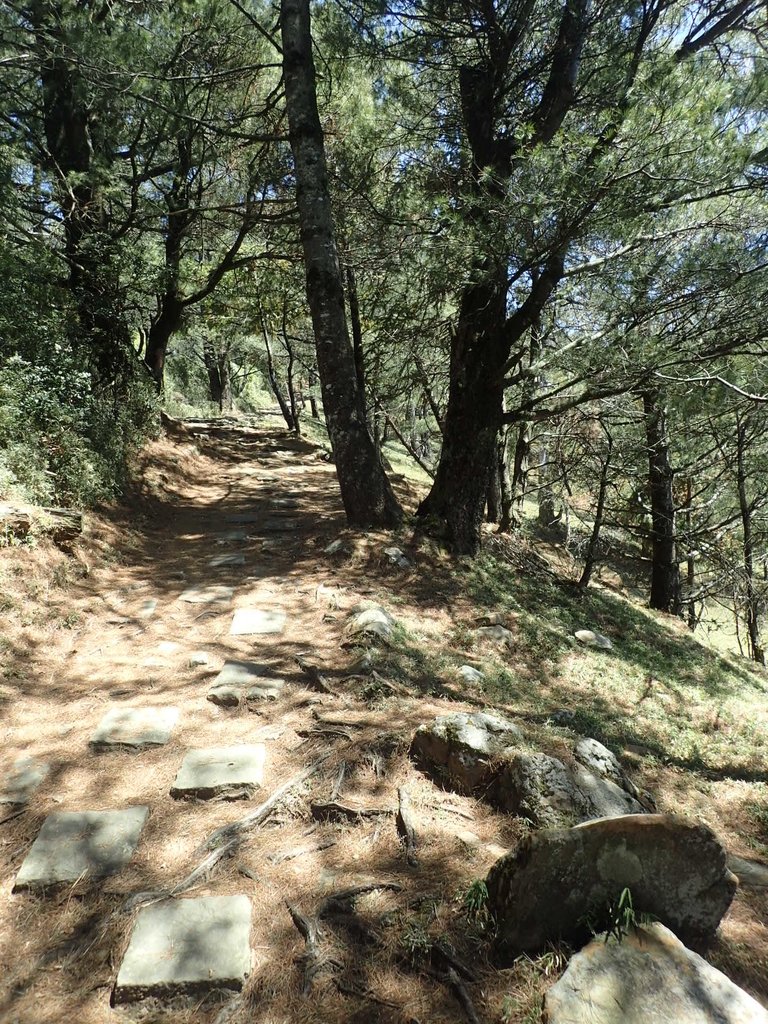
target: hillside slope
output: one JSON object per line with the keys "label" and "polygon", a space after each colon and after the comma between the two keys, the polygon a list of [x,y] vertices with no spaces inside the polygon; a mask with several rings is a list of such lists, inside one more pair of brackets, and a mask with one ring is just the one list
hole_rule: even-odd
{"label": "hillside slope", "polygon": [[[461,1010],[454,990],[434,963],[434,950],[447,943],[474,971],[468,990],[481,1021],[537,1021],[542,990],[566,962],[560,950],[498,972],[488,961],[483,915],[474,884],[526,830],[525,822],[495,812],[483,802],[437,788],[407,758],[410,739],[419,724],[449,710],[497,707],[521,722],[539,748],[565,758],[575,736],[591,735],[615,750],[638,787],[652,794],[660,810],[689,814],[709,824],[732,854],[768,857],[768,675],[705,648],[677,622],[657,616],[602,587],[581,595],[552,571],[541,552],[519,541],[490,538],[481,559],[459,564],[409,534],[354,534],[345,529],[332,467],[315,447],[268,425],[221,422],[188,424],[145,450],[131,501],[88,518],[87,532],[68,554],[41,542],[0,550],[3,622],[0,643],[3,765],[7,776],[17,758],[29,757],[49,770],[25,806],[0,814],[0,1019],[35,1024],[74,1019],[89,1024],[120,1018],[127,1010],[109,1008],[112,989],[136,913],[126,902],[138,892],[167,892],[204,861],[204,842],[216,829],[239,820],[279,787],[316,765],[316,773],[292,787],[264,821],[186,891],[194,895],[246,894],[251,899],[253,968],[243,995],[224,1011],[207,1005],[144,1010],[144,1019],[183,1021],[455,1021]],[[139,805],[150,812],[129,866],[96,885],[86,879],[41,895],[12,892],[14,879],[47,814],[62,810],[99,810]],[[173,800],[168,794],[187,750],[264,742],[266,757],[261,788],[245,800]],[[768,1006],[767,890],[739,891],[709,958]],[[88,744],[105,712],[118,707],[178,708],[178,721],[167,744],[140,751],[94,752]],[[254,659],[283,684],[274,700],[219,706],[206,698],[223,664]],[[363,600],[384,607],[397,621],[390,643],[370,646],[368,666],[349,674],[357,655],[343,647],[350,611]],[[299,929],[329,895],[352,886],[376,886],[324,925],[315,960]],[[418,863],[406,863],[391,813],[406,786],[417,826]],[[232,635],[232,613],[253,608],[286,619],[282,633]],[[311,805],[330,801],[387,812],[338,822],[313,819]],[[611,638],[610,652],[581,648],[572,634],[587,627]],[[512,635],[502,644],[476,633],[478,622],[492,614]],[[181,599],[193,587],[233,588],[209,603]],[[478,668],[484,679],[469,685],[457,670],[464,664]],[[316,972],[309,999],[301,990],[307,963]],[[412,507],[419,496],[401,481],[401,498]]]}

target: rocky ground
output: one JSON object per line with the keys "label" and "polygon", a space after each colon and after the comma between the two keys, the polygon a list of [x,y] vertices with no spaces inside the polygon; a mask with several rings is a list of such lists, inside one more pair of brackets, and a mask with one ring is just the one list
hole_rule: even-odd
{"label": "rocky ground", "polygon": [[[755,860],[755,830],[734,807],[764,799],[764,778],[699,778],[673,761],[621,748],[618,783],[578,759],[576,745],[584,736],[560,686],[538,686],[535,706],[485,686],[497,662],[533,678],[532,654],[521,649],[514,616],[487,614],[446,558],[407,535],[351,534],[344,526],[333,469],[319,449],[268,424],[188,422],[145,451],[131,502],[86,518],[86,532],[67,552],[43,542],[3,548],[2,726],[5,805],[0,805],[0,1019],[22,1024],[77,1019],[85,1024],[124,1019],[224,1022],[539,1020],[543,993],[568,963],[568,946],[554,944],[500,964],[493,951],[483,882],[492,866],[540,825],[567,824],[595,816],[598,795],[629,811],[683,812],[707,821],[730,854]],[[740,887],[706,957],[768,1005],[766,894],[759,865],[749,887]],[[512,768],[499,773],[501,748],[480,750],[481,770],[467,780],[455,768],[478,754],[457,746],[444,762],[410,748],[419,727],[445,715],[474,714],[490,706],[520,729]],[[520,802],[520,772],[531,765],[557,775],[555,805]],[[748,699],[765,713],[765,680],[756,676]],[[569,658],[611,657],[611,651],[586,651],[570,638]],[[418,496],[401,480],[402,499],[412,505]],[[561,795],[573,783],[575,804],[563,805]]]}

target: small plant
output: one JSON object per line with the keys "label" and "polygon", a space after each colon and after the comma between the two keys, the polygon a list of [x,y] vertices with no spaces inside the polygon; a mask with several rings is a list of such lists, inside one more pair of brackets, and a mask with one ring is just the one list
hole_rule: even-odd
{"label": "small plant", "polygon": [[488,901],[488,889],[484,880],[478,879],[471,883],[464,893],[462,899],[463,911],[469,921],[482,927],[486,926],[489,920]]}

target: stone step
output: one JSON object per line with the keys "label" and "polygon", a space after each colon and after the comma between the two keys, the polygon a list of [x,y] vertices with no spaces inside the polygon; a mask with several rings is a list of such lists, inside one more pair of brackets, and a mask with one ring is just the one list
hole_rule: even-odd
{"label": "stone step", "polygon": [[215,797],[223,797],[233,799],[249,797],[262,785],[266,748],[263,744],[228,746],[187,751],[169,794],[176,799],[209,799]]}
{"label": "stone step", "polygon": [[138,914],[128,947],[119,970],[114,990],[114,1004],[124,1004],[150,997],[162,1000],[186,994],[196,997],[221,990],[240,991],[251,970],[250,928],[251,922],[251,903],[246,895],[210,896],[164,901],[143,908]]}
{"label": "stone step", "polygon": [[137,750],[149,747],[161,746],[167,743],[179,716],[179,709],[175,707],[149,708],[113,707],[105,714],[90,741],[91,748],[97,752],[112,749],[132,749]]}
{"label": "stone step", "polygon": [[83,878],[100,878],[114,874],[127,864],[134,852],[149,811],[145,805],[114,810],[94,811],[68,811],[54,812],[47,817],[20,869],[12,891],[39,890],[77,881]]}

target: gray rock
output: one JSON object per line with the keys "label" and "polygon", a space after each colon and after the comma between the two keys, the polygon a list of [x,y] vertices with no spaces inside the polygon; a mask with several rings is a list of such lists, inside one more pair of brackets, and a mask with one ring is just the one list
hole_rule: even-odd
{"label": "gray rock", "polygon": [[390,562],[400,568],[404,569],[410,567],[410,562],[399,548],[395,547],[388,547],[384,549],[384,554]]}
{"label": "gray rock", "polygon": [[599,936],[572,958],[565,973],[545,994],[543,1020],[550,1024],[709,1024],[768,1024],[768,1011],[701,957],[684,946],[668,928],[656,923],[635,928],[621,940]]}
{"label": "gray rock", "polygon": [[357,605],[350,612],[351,617],[346,629],[347,638],[370,637],[376,637],[386,642],[391,639],[396,622],[392,615],[379,605]]}
{"label": "gray rock", "polygon": [[144,908],[138,914],[127,950],[119,971],[114,992],[114,1003],[122,1004],[149,997],[164,999],[187,994],[197,996],[219,990],[241,990],[251,968],[250,934],[251,908],[249,899],[243,895],[209,896],[160,902]]}
{"label": "gray rock", "polygon": [[299,520],[288,518],[270,518],[263,521],[258,528],[259,532],[263,532],[276,533],[293,531],[299,528],[301,524]]}
{"label": "gray rock", "polygon": [[768,888],[768,864],[758,861],[739,857],[729,853],[727,862],[730,870],[737,876],[740,887],[761,889]]}
{"label": "gray rock", "polygon": [[179,709],[174,707],[150,708],[115,707],[106,712],[90,741],[91,748],[97,750],[129,748],[136,749],[163,745],[167,743],[179,716]]}
{"label": "gray rock", "polygon": [[485,677],[482,672],[470,665],[463,665],[458,668],[458,675],[468,684],[473,686],[478,685],[483,682]]}
{"label": "gray rock", "polygon": [[0,804],[25,805],[50,771],[50,764],[35,761],[32,757],[25,756],[16,759],[10,772],[3,781],[0,796]]}
{"label": "gray rock", "polygon": [[336,539],[324,548],[324,554],[333,555],[342,552],[344,549],[344,541],[341,539]]}
{"label": "gray rock", "polygon": [[209,565],[213,568],[218,568],[244,565],[246,559],[244,553],[228,553],[215,556],[209,560]]}
{"label": "gray rock", "polygon": [[507,644],[514,641],[514,635],[510,630],[503,626],[498,624],[482,626],[474,630],[477,637],[488,639],[498,642]]}
{"label": "gray rock", "polygon": [[239,513],[228,515],[225,521],[229,524],[237,525],[240,524],[245,525],[256,524],[261,520],[262,516],[257,513],[252,512],[250,513]]}
{"label": "gray rock", "polygon": [[585,646],[605,650],[613,650],[613,645],[610,639],[603,635],[594,631],[585,629],[576,631],[574,635],[577,641]]}
{"label": "gray rock", "polygon": [[712,938],[735,893],[737,878],[727,869],[725,851],[708,827],[676,816],[645,814],[593,821],[572,828],[537,831],[526,837],[514,851],[495,863],[488,876],[489,909],[497,923],[496,953],[500,963],[509,965],[518,954],[542,949],[548,942],[562,939],[577,941],[585,939],[588,921],[593,928],[607,927],[610,921],[609,903],[616,902],[625,888],[630,889],[636,914],[651,914],[694,946]]}
{"label": "gray rock", "polygon": [[524,739],[521,730],[514,722],[499,715],[487,712],[458,713],[437,717],[430,725],[422,724],[416,732],[412,741],[410,753],[419,768],[426,771],[440,782],[465,793],[487,786],[497,773],[496,759],[512,745]]}
{"label": "gray rock", "polygon": [[266,675],[270,670],[269,666],[260,663],[232,660],[227,660],[219,674],[215,677],[213,685],[217,687],[227,685],[244,687],[254,683],[260,678]]}
{"label": "gray rock", "polygon": [[50,886],[74,882],[86,877],[98,878],[117,873],[132,856],[148,813],[147,806],[136,806],[118,810],[65,812],[54,812],[47,817],[19,871],[14,886],[14,891],[41,889]]}
{"label": "gray rock", "polygon": [[264,744],[253,744],[188,751],[183,761],[170,792],[173,798],[193,798],[206,799],[217,796],[236,798],[250,795],[262,785],[265,756]]}
{"label": "gray rock", "polygon": [[247,540],[248,535],[246,530],[240,529],[233,529],[219,532],[215,535],[216,539],[216,543],[222,545],[231,543],[240,542]]}
{"label": "gray rock", "polygon": [[193,668],[209,665],[209,656],[207,652],[203,651],[195,651],[190,654],[188,662],[189,666]]}
{"label": "gray rock", "polygon": [[281,611],[274,611],[251,608],[240,608],[235,611],[230,629],[230,635],[252,635],[279,634],[283,632],[286,624],[286,614]]}
{"label": "gray rock", "polygon": [[618,785],[623,786],[625,782],[625,773],[616,756],[606,747],[597,740],[585,737],[578,740],[574,748],[574,758],[593,773],[605,779],[609,779]]}
{"label": "gray rock", "polygon": [[623,788],[610,780],[594,775],[581,765],[568,766],[559,760],[543,753],[519,753],[511,756],[503,766],[489,796],[495,804],[504,810],[528,818],[536,827],[558,827],[574,825],[592,819],[644,813],[644,807]]}

